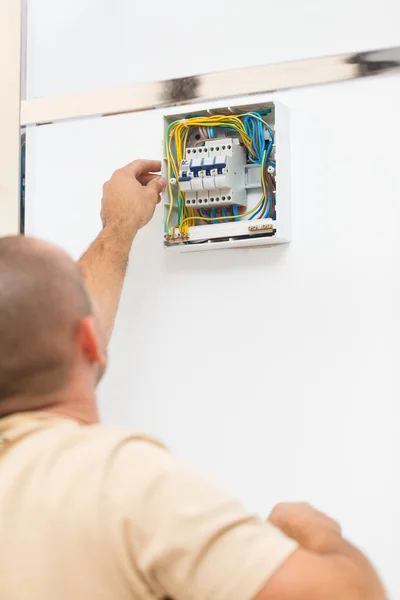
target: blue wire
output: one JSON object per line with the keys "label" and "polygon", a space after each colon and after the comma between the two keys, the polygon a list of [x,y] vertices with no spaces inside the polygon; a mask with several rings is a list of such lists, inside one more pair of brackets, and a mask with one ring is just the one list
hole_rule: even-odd
{"label": "blue wire", "polygon": [[[226,208],[224,207],[222,207],[221,212],[224,217],[225,217],[229,216],[227,214]],[[225,218],[224,222],[228,221]]]}
{"label": "blue wire", "polygon": [[[243,120],[246,132],[252,139],[254,148],[257,155],[255,159],[249,156],[249,161],[260,165],[262,162],[264,152],[265,152],[267,164],[275,167],[275,162],[268,160],[272,150],[274,142],[274,136],[272,130],[266,123],[262,122],[257,118],[262,116],[255,112],[245,116]],[[266,207],[265,214],[270,214],[271,206],[272,199],[271,192],[268,188],[267,199],[265,197],[259,209],[248,219],[253,221]],[[264,128],[269,132],[271,139],[267,140],[265,139]]]}
{"label": "blue wire", "polygon": [[263,150],[264,151],[265,149],[265,139],[263,126],[262,122],[261,122],[257,120],[258,138],[260,152],[259,154],[262,161]]}
{"label": "blue wire", "polygon": [[[271,193],[269,187],[268,189],[268,198],[267,207],[265,213],[265,214],[269,214],[270,210],[271,202]],[[265,198],[264,200],[260,207],[249,219],[250,220],[252,220],[262,211],[265,204]]]}
{"label": "blue wire", "polygon": [[268,145],[266,149],[266,159],[268,160],[270,154],[273,146],[273,140],[270,140]]}
{"label": "blue wire", "polygon": [[253,220],[262,210],[265,204],[265,199],[264,199],[261,205],[257,211],[249,218],[249,220]]}
{"label": "blue wire", "polygon": [[274,136],[273,132],[271,128],[268,124],[264,122],[264,125],[270,134],[272,140],[274,140]]}
{"label": "blue wire", "polygon": [[[204,209],[200,209],[200,214],[204,217],[208,219],[210,218]],[[216,217],[217,215],[215,209],[211,209],[211,217]],[[219,223],[218,222],[217,220],[211,220],[207,222],[213,224]]]}
{"label": "blue wire", "polygon": [[[254,148],[256,152],[256,158],[248,157],[249,161],[254,164],[261,164],[264,152],[266,152],[266,164],[272,166],[276,166],[274,161],[268,160],[274,143],[274,136],[272,130],[268,124],[261,120],[261,113],[254,112],[246,115],[243,119],[243,123],[247,134],[252,140]],[[266,214],[269,214],[271,205],[271,193],[268,188],[268,198],[264,199],[259,209],[251,216],[249,220],[256,218],[258,214],[264,210],[265,204],[267,202]],[[208,134],[211,139],[217,136],[216,127],[208,126]],[[233,213],[236,221],[240,220],[237,205],[233,205]],[[214,223],[218,223],[216,210],[212,207],[210,216],[216,219],[210,222]],[[265,140],[264,128],[269,132],[271,139]],[[220,211],[224,217],[228,216],[224,206]],[[227,127],[222,127],[227,131],[235,131],[234,129]],[[201,209],[201,215],[206,216]],[[225,218],[223,222],[228,222]],[[273,217],[275,217],[275,211]]]}
{"label": "blue wire", "polygon": [[[254,113],[250,113],[243,118],[243,122],[246,132],[251,138],[257,155],[255,159],[249,156],[249,161],[256,164],[261,164],[264,151],[267,151],[267,160],[271,152],[273,146],[274,140],[272,129],[265,122],[261,121],[261,115],[255,112]],[[270,134],[271,138],[268,142],[265,140],[264,129],[267,129]]]}
{"label": "blue wire", "polygon": [[[244,117],[243,122],[246,132],[252,140],[253,146],[257,154],[256,159],[253,159],[249,154],[249,159],[251,163],[256,164],[260,164],[262,159],[262,154],[260,157],[259,147],[263,152],[265,142],[260,146],[259,139],[260,141],[260,134],[258,125],[259,121],[249,114]],[[262,123],[260,123],[261,127],[262,130]]]}
{"label": "blue wire", "polygon": [[265,214],[268,215],[269,215],[271,208],[271,193],[269,187],[268,190],[268,201],[266,210]]}

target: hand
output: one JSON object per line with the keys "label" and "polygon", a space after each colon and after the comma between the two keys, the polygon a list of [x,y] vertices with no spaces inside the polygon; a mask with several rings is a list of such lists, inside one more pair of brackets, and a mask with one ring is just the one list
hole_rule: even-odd
{"label": "hand", "polygon": [[332,539],[341,538],[341,526],[337,522],[321,512],[320,512],[307,503],[283,503],[276,506],[271,513],[268,520],[274,525],[283,531],[289,537],[298,541],[301,546],[307,549],[317,551],[323,551],[327,544],[330,544]]}
{"label": "hand", "polygon": [[137,160],[115,171],[110,180],[103,185],[103,194],[101,216],[104,228],[111,227],[128,232],[133,235],[142,227],[150,221],[154,213],[156,205],[160,202],[160,195],[166,184],[165,180],[157,174],[160,170],[162,164],[158,161],[144,160]]}

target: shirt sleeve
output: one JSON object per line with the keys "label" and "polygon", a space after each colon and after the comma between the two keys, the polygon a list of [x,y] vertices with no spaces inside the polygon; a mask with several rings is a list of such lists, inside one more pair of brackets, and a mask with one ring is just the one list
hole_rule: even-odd
{"label": "shirt sleeve", "polygon": [[149,441],[138,440],[124,443],[114,456],[109,484],[118,506],[119,522],[125,523],[124,537],[130,539],[128,551],[132,566],[151,591],[158,597],[166,596],[180,600],[251,600],[262,588],[274,572],[297,549],[297,544],[272,525],[246,513],[241,505],[222,491],[212,480],[175,457],[162,447]]}

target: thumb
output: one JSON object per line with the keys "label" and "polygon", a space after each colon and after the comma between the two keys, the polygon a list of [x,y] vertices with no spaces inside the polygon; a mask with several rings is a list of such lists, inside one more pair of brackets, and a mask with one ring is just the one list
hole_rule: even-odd
{"label": "thumb", "polygon": [[154,190],[158,195],[163,192],[164,188],[165,190],[166,183],[165,179],[162,177],[158,177],[154,179],[147,183],[146,188],[149,189]]}

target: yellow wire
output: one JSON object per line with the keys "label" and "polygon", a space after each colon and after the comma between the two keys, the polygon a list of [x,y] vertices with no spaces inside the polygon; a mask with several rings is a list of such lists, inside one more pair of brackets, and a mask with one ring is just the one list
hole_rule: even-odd
{"label": "yellow wire", "polygon": [[208,117],[193,117],[185,120],[185,127],[187,123],[190,127],[211,126],[223,126],[231,128],[237,131],[241,136],[245,144],[253,155],[252,139],[246,132],[244,125],[236,115],[227,116],[215,115]]}
{"label": "yellow wire", "polygon": [[170,144],[168,144],[167,147],[167,161],[168,181],[167,185],[168,183],[169,200],[170,200],[168,212],[166,219],[166,225],[168,229],[168,227],[172,212],[174,201],[171,182],[171,162],[172,164],[171,155]]}
{"label": "yellow wire", "polygon": [[[272,126],[269,124],[268,124],[266,120],[262,119],[263,118],[259,116],[254,114],[255,113],[251,113],[251,116],[256,119],[257,119],[267,126],[267,128],[271,129],[272,132]],[[243,113],[239,115],[237,116],[239,117],[243,117],[248,115],[250,113]]]}
{"label": "yellow wire", "polygon": [[[166,146],[167,153],[168,189],[170,201],[168,213],[166,219],[166,227],[168,228],[173,208],[174,200],[172,187],[171,180],[171,166],[174,175],[177,180],[179,178],[178,169],[173,156],[171,146],[172,136],[174,132],[175,126],[169,136],[168,142]],[[178,154],[178,150],[177,139],[175,137],[176,150]],[[180,191],[178,188],[178,200],[179,198]]]}
{"label": "yellow wire", "polygon": [[[205,217],[200,217],[194,216],[193,219],[194,220],[213,221],[218,220],[235,219],[239,216],[233,215],[234,216],[214,217],[209,218]],[[263,195],[257,206],[243,214],[239,215],[240,218],[253,214],[261,205],[263,201],[265,196]],[[188,229],[186,225],[183,227],[184,223],[188,222],[191,218],[185,218],[181,223],[179,228],[181,232],[186,233]],[[178,226],[176,226],[170,229],[170,233],[175,231]]]}
{"label": "yellow wire", "polygon": [[[186,119],[177,123],[171,128],[167,145],[168,187],[170,201],[168,213],[166,219],[166,225],[169,232],[174,231],[179,225],[169,228],[169,222],[171,217],[174,201],[171,181],[171,166],[175,177],[178,181],[179,177],[178,166],[181,162],[186,154],[186,146],[190,127],[199,127],[222,126],[231,128],[238,132],[251,154],[254,154],[254,151],[251,137],[247,135],[243,122],[238,118],[245,115],[246,113],[239,115],[212,115],[208,117],[194,117]],[[188,229],[188,227],[194,225],[196,220],[209,221],[216,221],[228,219],[237,219],[237,215],[218,217],[196,217],[193,209],[187,207],[185,201],[185,194],[180,191],[178,183],[178,205],[179,203],[179,196],[182,196],[182,216],[184,217],[179,226],[181,232]],[[240,215],[240,218],[251,215],[258,210],[267,194],[263,173],[265,162],[265,152],[261,165],[261,178],[263,189],[263,195],[256,207],[249,211]],[[175,143],[176,163],[172,151],[172,141],[173,137]],[[252,115],[264,123],[266,123],[260,116]]]}
{"label": "yellow wire", "polygon": [[[189,132],[189,128],[186,128],[186,130],[183,136],[182,142],[181,157],[181,161],[185,155],[186,157],[186,151],[187,143]],[[191,217],[192,217],[192,219],[190,223],[192,226],[195,224],[194,220],[195,214],[194,209],[190,208],[187,208],[185,201],[184,204],[184,216],[187,215]],[[186,198],[186,194],[183,194],[184,201]]]}
{"label": "yellow wire", "polygon": [[264,172],[266,156],[266,151],[264,151],[262,160],[261,165],[261,181],[263,189],[263,194],[266,199],[268,198],[268,191],[266,186],[266,182],[264,176]]}
{"label": "yellow wire", "polygon": [[[255,207],[249,211],[240,215],[239,216],[241,218],[248,216],[252,214],[258,210],[262,204],[264,198],[267,198],[268,190],[266,189],[265,182],[263,176],[262,177],[261,178],[263,190],[263,196]],[[215,217],[193,217],[193,221],[197,220],[210,221],[230,219],[235,219],[239,217],[236,215],[231,216]],[[182,220],[182,221],[179,227],[181,233],[187,233],[189,225],[185,225],[190,219],[186,218]],[[264,152],[261,164],[261,174],[263,174],[265,163],[266,156],[266,152]],[[175,226],[169,230],[170,234],[173,234],[177,226]]]}

